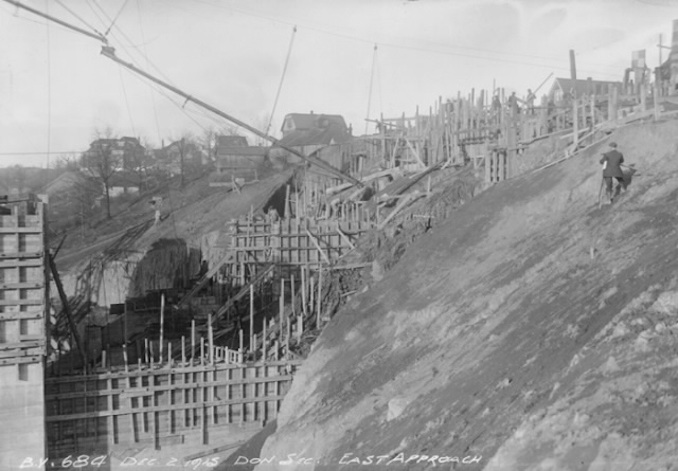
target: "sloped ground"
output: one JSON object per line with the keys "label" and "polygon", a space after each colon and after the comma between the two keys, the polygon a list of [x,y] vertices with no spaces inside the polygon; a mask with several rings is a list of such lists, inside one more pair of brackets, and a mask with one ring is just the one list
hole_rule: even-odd
{"label": "sloped ground", "polygon": [[[629,162],[634,162],[640,171],[624,197],[614,205],[596,208],[600,179],[599,157],[606,143],[549,169],[497,185],[450,214],[447,220],[416,240],[383,279],[362,293],[332,319],[294,380],[278,418],[277,431],[269,437],[257,457],[274,461],[255,469],[414,469],[569,470],[678,470],[678,369],[678,285],[676,247],[678,184],[677,122],[626,127],[612,135]],[[290,454],[307,460],[287,462]]]}

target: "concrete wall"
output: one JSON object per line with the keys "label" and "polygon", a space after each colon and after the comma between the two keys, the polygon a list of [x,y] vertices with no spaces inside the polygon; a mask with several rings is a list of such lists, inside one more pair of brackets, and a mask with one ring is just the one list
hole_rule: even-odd
{"label": "concrete wall", "polygon": [[[42,363],[27,363],[20,365],[6,365],[0,366],[0,469],[4,471],[19,469],[26,459],[31,459],[34,464],[29,469],[45,469],[41,467],[34,467],[37,460],[46,457],[44,394],[44,368]],[[18,377],[20,368],[22,377]]]}

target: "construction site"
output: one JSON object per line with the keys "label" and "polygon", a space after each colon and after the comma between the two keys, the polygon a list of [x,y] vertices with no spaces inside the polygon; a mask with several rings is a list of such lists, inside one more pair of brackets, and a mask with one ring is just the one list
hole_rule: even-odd
{"label": "construction site", "polygon": [[[652,73],[635,56],[623,82],[577,79],[573,52],[570,78],[555,78],[547,102],[518,101],[499,86],[493,90],[447,91],[435,102],[374,120],[377,131],[309,150],[285,135],[280,141],[247,126],[270,141],[271,151],[262,161],[227,159],[225,184],[201,178],[138,196],[117,218],[103,221],[91,239],[49,240],[50,198],[32,194],[0,199],[0,418],[0,469],[167,469],[346,470],[366,468],[516,470],[678,470],[678,339],[677,176],[678,94],[678,20],[674,20],[669,59]],[[613,141],[624,154],[625,191],[607,205],[598,162]],[[165,87],[165,83],[117,57],[115,48],[104,44],[102,55]],[[158,193],[171,203],[152,213],[147,200]],[[191,94],[166,87],[201,106]],[[319,122],[331,115],[309,114]]]}

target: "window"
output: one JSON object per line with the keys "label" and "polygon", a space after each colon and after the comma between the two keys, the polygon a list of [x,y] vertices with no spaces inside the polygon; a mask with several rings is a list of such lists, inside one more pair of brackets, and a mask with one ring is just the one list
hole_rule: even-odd
{"label": "window", "polygon": [[22,381],[28,381],[29,379],[29,372],[28,367],[30,366],[26,363],[22,363],[18,365],[18,372],[19,380]]}

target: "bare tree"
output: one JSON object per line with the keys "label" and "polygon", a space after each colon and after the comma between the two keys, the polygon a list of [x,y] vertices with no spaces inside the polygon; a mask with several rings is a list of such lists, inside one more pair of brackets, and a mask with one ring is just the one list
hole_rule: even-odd
{"label": "bare tree", "polygon": [[111,128],[106,128],[103,133],[95,130],[95,139],[90,146],[90,149],[83,154],[82,159],[82,167],[89,175],[97,180],[103,186],[106,203],[106,210],[107,218],[111,219],[110,202],[110,190],[113,176],[117,173],[122,163],[122,156],[116,148],[117,139],[113,135]]}

